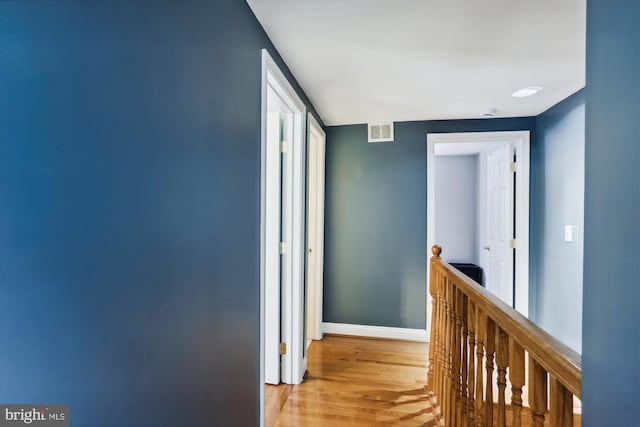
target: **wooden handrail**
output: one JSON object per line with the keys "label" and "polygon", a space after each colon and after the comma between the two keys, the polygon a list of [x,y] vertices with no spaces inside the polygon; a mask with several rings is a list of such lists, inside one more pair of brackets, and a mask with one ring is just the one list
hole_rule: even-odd
{"label": "wooden handrail", "polygon": [[[446,425],[459,425],[492,426],[494,399],[498,403],[497,418],[499,427],[506,425],[505,398],[508,371],[513,394],[511,402],[514,425],[520,425],[521,398],[523,386],[527,387],[534,425],[542,426],[547,408],[547,384],[551,384],[550,418],[552,426],[573,426],[571,395],[581,398],[581,356],[543,330],[503,301],[440,258],[442,249],[435,245],[432,249],[430,284],[433,305],[427,389],[440,407],[439,420]],[[498,396],[493,396],[493,377],[494,369],[497,373]],[[525,366],[528,359],[529,381],[525,384]]]}
{"label": "wooden handrail", "polygon": [[458,287],[476,303],[480,305],[485,313],[489,316],[510,336],[520,343],[545,369],[549,373],[560,380],[575,396],[581,397],[581,356],[573,350],[562,343],[490,292],[453,267],[445,261],[440,260],[449,279],[457,282]]}

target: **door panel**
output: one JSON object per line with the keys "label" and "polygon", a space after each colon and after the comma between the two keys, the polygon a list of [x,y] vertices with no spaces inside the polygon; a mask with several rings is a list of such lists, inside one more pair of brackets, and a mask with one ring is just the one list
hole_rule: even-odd
{"label": "door panel", "polygon": [[325,187],[324,183],[325,169],[325,157],[326,135],[322,130],[313,117],[309,114],[308,174],[308,213],[307,234],[308,238],[307,259],[307,282],[308,286],[307,311],[307,328],[309,340],[319,340],[323,339],[322,325],[323,262],[324,254],[324,203]]}
{"label": "door panel", "polygon": [[316,255],[314,252],[317,248],[316,240],[317,236],[316,230],[317,218],[317,146],[318,142],[316,136],[310,132],[309,145],[308,178],[308,208],[307,237],[308,244],[307,255],[307,339],[317,339],[315,336],[315,327],[316,307],[315,303],[316,287]]}
{"label": "door panel", "polygon": [[488,155],[488,179],[487,184],[489,201],[488,206],[488,242],[484,249],[488,251],[489,266],[485,283],[487,288],[508,304],[513,306],[513,269],[514,257],[511,242],[514,226],[514,182],[511,167],[513,159],[513,147],[508,144]]}

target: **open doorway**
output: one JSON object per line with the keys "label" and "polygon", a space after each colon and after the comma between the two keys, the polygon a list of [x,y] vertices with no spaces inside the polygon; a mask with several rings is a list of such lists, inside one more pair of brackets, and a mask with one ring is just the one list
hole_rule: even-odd
{"label": "open doorway", "polygon": [[306,318],[307,324],[307,348],[313,340],[319,340],[323,339],[322,322],[323,292],[324,231],[325,164],[326,134],[310,112],[308,118],[308,142],[307,219],[307,243],[308,247],[307,262],[307,313]]}
{"label": "open doorway", "polygon": [[[267,51],[263,49],[262,96],[261,192],[261,257],[260,261],[261,353],[261,382],[271,384],[296,384],[301,383],[306,367],[304,335],[305,231],[304,225],[305,199],[305,139],[306,110],[305,106]],[[261,387],[261,423],[264,423],[264,389]]]}
{"label": "open doorway", "polygon": [[[428,134],[427,179],[427,243],[429,249],[434,243],[443,246],[443,258],[449,262],[474,265],[473,272],[480,273],[478,282],[527,317],[529,305],[529,158],[530,140],[529,131],[521,132],[496,132]],[[427,312],[427,331],[432,316]]]}

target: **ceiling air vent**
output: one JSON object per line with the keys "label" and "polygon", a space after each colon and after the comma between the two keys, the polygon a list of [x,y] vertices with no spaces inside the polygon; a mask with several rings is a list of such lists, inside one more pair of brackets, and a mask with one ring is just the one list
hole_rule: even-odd
{"label": "ceiling air vent", "polygon": [[386,123],[368,124],[368,143],[387,142],[392,142],[394,139],[394,131],[393,122]]}

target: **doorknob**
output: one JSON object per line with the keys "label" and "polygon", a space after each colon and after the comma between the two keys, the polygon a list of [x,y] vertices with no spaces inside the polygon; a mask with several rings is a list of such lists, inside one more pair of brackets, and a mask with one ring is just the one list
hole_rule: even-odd
{"label": "doorknob", "polygon": [[312,252],[312,248],[308,248],[308,253],[311,254]]}
{"label": "doorknob", "polygon": [[485,249],[483,250],[489,251],[492,249],[488,246],[486,246],[482,248]]}

